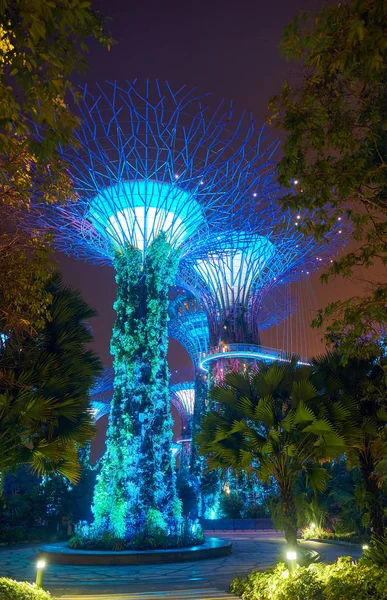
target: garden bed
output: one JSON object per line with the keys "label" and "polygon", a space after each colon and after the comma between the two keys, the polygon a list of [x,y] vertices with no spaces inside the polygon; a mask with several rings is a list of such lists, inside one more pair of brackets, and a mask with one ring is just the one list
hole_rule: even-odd
{"label": "garden bed", "polygon": [[353,564],[350,557],[341,557],[335,565],[314,564],[307,567],[297,568],[291,573],[283,563],[278,564],[275,568],[262,572],[254,571],[246,578],[242,579],[238,578],[234,579],[229,590],[245,600],[305,600],[364,600],[387,600],[387,570],[375,565]]}

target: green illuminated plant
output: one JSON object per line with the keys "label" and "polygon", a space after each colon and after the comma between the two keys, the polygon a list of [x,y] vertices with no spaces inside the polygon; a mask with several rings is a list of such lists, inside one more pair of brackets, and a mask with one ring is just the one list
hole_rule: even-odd
{"label": "green illuminated plant", "polygon": [[0,578],[0,600],[52,600],[53,597],[47,592],[35,586],[35,584],[31,584],[24,582],[19,582],[5,578]]}

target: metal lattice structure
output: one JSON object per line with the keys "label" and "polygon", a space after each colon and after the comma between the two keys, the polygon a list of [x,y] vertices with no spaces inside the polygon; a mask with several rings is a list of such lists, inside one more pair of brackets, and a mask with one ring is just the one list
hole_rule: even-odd
{"label": "metal lattice structure", "polygon": [[97,380],[90,392],[90,401],[94,418],[96,422],[102,417],[110,412],[111,401],[113,393],[114,381],[114,372],[112,368],[106,367],[101,375]]}
{"label": "metal lattice structure", "polygon": [[177,383],[170,386],[171,397],[171,401],[178,411],[182,422],[183,432],[184,436],[190,435],[192,417],[194,412],[195,400],[195,386],[194,382],[180,382],[182,383]]}
{"label": "metal lattice structure", "polygon": [[195,296],[208,316],[210,345],[219,344],[227,332],[226,341],[259,342],[259,309],[275,287],[302,277],[329,258],[338,242],[335,237],[318,243],[297,233],[297,221],[290,212],[283,214],[276,200],[280,191],[275,178],[275,153],[278,143],[248,114],[223,101],[217,104],[208,96],[200,95],[184,86],[175,91],[167,83],[109,83],[89,91],[86,87],[79,103],[81,125],[76,134],[77,146],[60,150],[66,164],[78,197],[64,205],[47,205],[35,198],[28,216],[30,225],[51,234],[57,248],[67,254],[99,264],[114,264],[118,289],[115,307],[117,315],[111,347],[114,358],[115,379],[106,450],[94,494],[93,512],[97,529],[105,527],[118,538],[137,537],[151,512],[156,510],[171,532],[177,532],[176,489],[171,457],[172,431],[168,384],[167,349],[168,294],[175,281],[176,264],[180,265],[178,283]]}
{"label": "metal lattice structure", "polygon": [[207,315],[194,296],[183,291],[180,291],[170,302],[169,307],[169,314],[170,320],[168,324],[168,330],[169,336],[178,341],[185,349],[189,355],[196,371],[198,366],[200,359],[208,353],[209,345],[209,332]]}
{"label": "metal lattice structure", "polygon": [[[169,309],[170,320],[168,324],[168,332],[170,337],[176,340],[182,345],[189,355],[195,370],[196,371],[202,359],[208,355],[209,349],[209,330],[207,313],[197,299],[191,294],[183,290],[179,290],[170,302]],[[264,298],[260,306],[256,298],[257,330],[261,332],[287,319],[296,311],[297,299],[293,299],[292,303],[287,303],[287,297],[283,289],[275,287],[270,295],[270,299]]]}
{"label": "metal lattice structure", "polygon": [[35,206],[29,218],[31,223],[38,218],[40,228],[46,228],[53,235],[57,248],[67,254],[96,263],[111,264],[117,252],[127,245],[139,248],[145,256],[148,245],[163,231],[172,246],[180,249],[181,254],[199,255],[204,247],[213,247],[215,239],[212,232],[227,229],[239,204],[257,189],[270,195],[277,186],[274,179],[273,156],[277,145],[262,128],[257,128],[252,116],[223,101],[211,108],[206,103],[207,97],[198,95],[184,86],[174,92],[168,84],[126,82],[125,87],[114,83],[99,87],[92,93],[85,88],[79,107],[83,124],[76,134],[77,148],[62,148],[62,156],[67,162],[78,198],[64,206]]}
{"label": "metal lattice structure", "polygon": [[179,469],[187,471],[190,467],[192,448],[192,429],[195,406],[195,382],[180,382],[170,386],[171,397],[171,401],[178,411],[180,416],[182,426],[181,437],[177,442],[181,449],[180,452]]}
{"label": "metal lattice structure", "polygon": [[[263,128],[257,127],[252,116],[223,101],[217,104],[184,86],[175,91],[168,85],[157,82],[107,84],[91,92],[86,88],[78,105],[82,124],[76,134],[76,147],[60,149],[62,157],[67,163],[77,196],[64,206],[48,205],[34,201],[28,217],[31,224],[39,223],[39,229],[51,234],[57,248],[68,254],[99,264],[113,264],[118,286],[116,308],[117,315],[111,347],[114,358],[115,377],[106,448],[94,494],[93,512],[96,528],[105,527],[117,537],[137,536],[151,509],[159,511],[171,531],[177,528],[175,481],[171,461],[172,426],[168,390],[167,353],[167,326],[168,292],[174,281],[176,261],[205,259],[232,224],[238,228],[239,209],[257,190],[269,200],[278,188],[274,176],[274,154],[277,144]],[[151,321],[153,335],[137,335],[133,332],[146,330]],[[269,218],[270,205],[268,201],[266,212]]]}
{"label": "metal lattice structure", "polygon": [[[274,222],[267,218],[267,200],[263,202],[265,208],[262,219],[259,210],[259,200],[254,199],[240,209],[240,218],[247,209],[249,230],[231,231],[226,235],[218,235],[217,248],[209,250],[206,256],[186,261],[179,274],[179,284],[194,294],[207,313],[210,335],[210,353],[216,363],[221,353],[223,364],[229,352],[232,368],[239,368],[238,361],[245,367],[247,362],[256,360],[287,359],[286,354],[291,352],[292,348],[284,348],[279,351],[261,353],[260,314],[264,306],[270,307],[272,297],[280,297],[290,283],[303,279],[329,261],[344,242],[343,225],[338,222],[332,233],[321,242],[304,236],[298,228],[302,215],[295,217],[281,211],[275,200],[271,200],[271,211],[278,214]],[[213,359],[207,357],[200,362],[202,367]],[[250,216],[255,209],[255,217]],[[312,218],[311,214],[303,218]]]}

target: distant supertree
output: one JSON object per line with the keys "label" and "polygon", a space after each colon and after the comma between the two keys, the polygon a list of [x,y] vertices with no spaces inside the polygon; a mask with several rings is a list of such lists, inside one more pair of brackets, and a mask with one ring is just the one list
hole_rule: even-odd
{"label": "distant supertree", "polygon": [[195,399],[195,386],[194,382],[182,382],[170,385],[171,396],[171,400],[173,404],[178,411],[180,416],[182,429],[180,439],[176,441],[181,445],[180,460],[180,469],[182,470],[189,471],[190,465],[192,438],[192,422],[194,413]]}
{"label": "distant supertree", "polygon": [[90,399],[94,418],[97,421],[105,415],[110,413],[110,409],[113,392],[114,378],[114,372],[112,368],[106,367],[101,375],[97,380],[90,392]]}
{"label": "distant supertree", "polygon": [[218,234],[227,230],[245,199],[257,190],[269,196],[274,183],[272,159],[277,143],[268,141],[265,131],[257,128],[252,117],[223,102],[211,109],[211,101],[184,87],[174,92],[168,84],[126,83],[123,87],[114,83],[99,87],[93,95],[85,89],[79,108],[82,120],[75,148],[62,148],[62,156],[67,162],[78,198],[64,206],[35,206],[30,212],[32,227],[38,219],[40,228],[45,224],[60,250],[95,263],[113,265],[116,271],[117,293],[115,308],[117,315],[111,345],[114,362],[115,379],[105,453],[95,491],[93,509],[96,527],[105,527],[117,536],[129,538],[151,528],[156,519],[158,528],[174,534],[180,516],[171,457],[172,425],[169,402],[167,347],[168,295],[181,260],[208,255],[209,249],[216,247]]}
{"label": "distant supertree", "polygon": [[170,337],[176,340],[182,345],[189,355],[195,370],[198,366],[201,359],[208,353],[209,345],[209,331],[207,315],[204,309],[193,295],[183,290],[176,290],[174,297],[170,300],[169,307],[169,315],[168,332]]}
{"label": "distant supertree", "polygon": [[182,431],[181,433],[182,437],[190,437],[192,428],[191,429],[195,400],[195,391],[194,382],[180,382],[182,383],[177,383],[170,386],[171,396],[172,402],[178,411],[181,419],[182,427]]}
{"label": "distant supertree", "polygon": [[[240,231],[235,230],[219,236],[217,249],[208,248],[206,256],[188,258],[181,267],[178,278],[180,284],[194,294],[207,314],[210,334],[210,353],[200,361],[200,367],[206,372],[211,368],[213,377],[221,379],[225,369],[245,368],[258,360],[287,360],[290,349],[278,349],[274,351],[262,348],[260,338],[260,314],[263,307],[270,307],[272,298],[278,297],[288,284],[308,276],[313,271],[332,260],[332,256],[344,242],[343,225],[338,223],[332,234],[319,242],[313,238],[304,236],[298,229],[302,215],[293,216],[289,213],[283,214],[275,199],[271,199],[272,219],[260,218],[260,204],[262,200],[266,215],[267,199],[255,198],[239,210],[239,217],[247,210],[249,230]],[[310,214],[303,218],[311,218]]]}
{"label": "distant supertree", "polygon": [[[190,420],[193,439],[200,428],[200,423],[205,411],[208,392],[208,381],[207,374],[199,368],[200,362],[209,354],[209,331],[207,314],[200,302],[191,294],[184,290],[175,288],[173,297],[170,302],[169,309],[170,320],[168,324],[169,336],[177,340],[185,349],[189,355],[194,368],[194,411]],[[286,297],[282,290],[275,289],[268,302],[263,302],[259,309],[258,319],[260,331],[273,326],[285,319],[296,309],[294,304],[285,303]],[[199,515],[203,516],[204,507],[200,490],[205,465],[203,457],[199,456],[197,446],[193,443],[186,447],[191,452],[189,477],[196,495]],[[186,426],[186,413],[177,407],[184,426]],[[214,509],[210,502],[209,514]],[[173,404],[180,404],[178,398]]]}

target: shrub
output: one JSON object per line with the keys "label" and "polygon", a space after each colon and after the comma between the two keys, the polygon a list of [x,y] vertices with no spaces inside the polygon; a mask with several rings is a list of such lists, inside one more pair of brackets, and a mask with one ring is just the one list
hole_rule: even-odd
{"label": "shrub", "polygon": [[242,517],[242,512],[244,507],[244,503],[241,497],[234,493],[228,494],[223,493],[220,499],[220,510],[222,515],[226,518],[233,519],[237,519]]}
{"label": "shrub", "polygon": [[75,535],[69,540],[68,547],[76,549],[125,551],[123,550],[139,550],[180,548],[203,544],[204,542],[204,537],[202,529],[199,524],[188,519],[183,519],[180,525],[179,535],[168,535],[167,531],[162,521],[153,522],[151,527],[148,522],[141,534],[126,538],[119,537],[103,526],[99,527],[82,522],[75,527]]}
{"label": "shrub", "polygon": [[35,584],[31,584],[24,582],[19,582],[5,578],[0,578],[0,600],[52,600],[52,596],[47,592],[39,588],[37,588]]}
{"label": "shrub", "polygon": [[369,565],[371,564],[375,564],[381,567],[387,567],[387,534],[383,535],[385,536],[379,538],[375,536],[371,538],[370,544],[368,548],[364,550],[362,558],[360,563]]}
{"label": "shrub", "polygon": [[229,590],[247,600],[370,600],[387,600],[387,571],[375,565],[353,564],[349,557],[343,557],[334,565],[312,565],[308,567],[301,567],[290,573],[285,565],[281,563],[274,568],[263,572],[254,571],[245,579],[234,579]]}
{"label": "shrub", "polygon": [[356,544],[360,544],[368,540],[368,536],[356,532],[340,533],[336,533],[319,528],[306,527],[302,531],[302,539],[307,540],[311,539],[343,541],[350,543]]}

